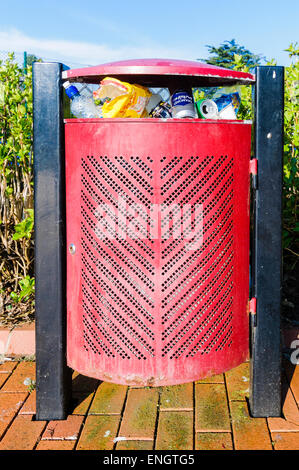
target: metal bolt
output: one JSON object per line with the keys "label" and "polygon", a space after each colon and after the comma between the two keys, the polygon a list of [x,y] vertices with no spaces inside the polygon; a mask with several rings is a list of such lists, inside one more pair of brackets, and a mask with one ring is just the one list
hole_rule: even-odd
{"label": "metal bolt", "polygon": [[70,244],[69,248],[69,252],[72,254],[74,254],[76,250],[76,248],[74,244],[72,244],[74,243]]}
{"label": "metal bolt", "polygon": [[270,139],[272,138],[272,134],[270,132],[267,134],[267,138]]}

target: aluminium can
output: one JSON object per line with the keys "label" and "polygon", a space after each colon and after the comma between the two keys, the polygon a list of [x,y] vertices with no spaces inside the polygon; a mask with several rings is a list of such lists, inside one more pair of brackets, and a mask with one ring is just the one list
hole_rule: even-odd
{"label": "aluminium can", "polygon": [[178,90],[171,96],[172,114],[172,118],[197,118],[196,114],[192,95],[185,90]]}

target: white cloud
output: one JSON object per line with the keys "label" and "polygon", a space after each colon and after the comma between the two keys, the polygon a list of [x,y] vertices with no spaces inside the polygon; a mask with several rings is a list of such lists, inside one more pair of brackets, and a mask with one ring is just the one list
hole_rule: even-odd
{"label": "white cloud", "polygon": [[19,52],[26,51],[47,60],[59,61],[63,62],[67,65],[73,63],[89,65],[96,65],[102,63],[119,60],[141,58],[175,58],[195,60],[198,56],[198,51],[182,48],[173,47],[168,47],[158,44],[149,45],[140,43],[135,46],[120,45],[119,47],[112,47],[106,44],[100,44],[66,40],[62,40],[44,39],[31,37],[14,28],[6,31],[0,31],[0,50]]}

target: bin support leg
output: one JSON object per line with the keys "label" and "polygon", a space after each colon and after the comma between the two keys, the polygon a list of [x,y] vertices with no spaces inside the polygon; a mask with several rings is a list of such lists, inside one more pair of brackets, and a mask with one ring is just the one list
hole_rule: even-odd
{"label": "bin support leg", "polygon": [[43,420],[66,419],[71,391],[71,371],[66,364],[66,297],[65,274],[65,205],[64,152],[63,103],[61,81],[62,64],[56,63],[41,63],[35,62],[33,66],[34,160],[35,184],[35,267],[36,289],[35,305],[36,309],[36,384],[37,388],[36,411],[36,420]]}
{"label": "bin support leg", "polygon": [[283,131],[284,75],[284,67],[263,66],[256,69],[255,110],[255,155],[258,160],[258,167],[257,188],[255,196],[255,247],[253,257],[253,295],[257,300],[257,311],[252,324],[251,370],[250,410],[253,417],[281,416],[281,364],[280,313],[281,291],[281,264],[282,176]]}

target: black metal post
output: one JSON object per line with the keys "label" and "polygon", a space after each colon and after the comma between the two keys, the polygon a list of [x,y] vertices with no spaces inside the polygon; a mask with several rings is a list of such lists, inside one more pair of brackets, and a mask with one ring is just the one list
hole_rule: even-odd
{"label": "black metal post", "polygon": [[34,62],[33,67],[34,164],[35,182],[35,267],[36,289],[35,299],[36,317],[36,382],[37,388],[36,411],[36,420],[43,420],[66,419],[71,390],[71,371],[66,364],[66,312],[65,257],[65,198],[64,153],[63,103],[62,93],[61,76],[63,65],[59,63],[44,63]]}
{"label": "black metal post", "polygon": [[255,105],[255,120],[254,124],[255,140],[255,155],[258,160],[258,166],[257,187],[255,195],[255,219],[253,281],[253,295],[257,300],[256,318],[251,323],[252,329],[251,336],[251,373],[250,408],[252,416],[257,417],[281,416],[281,349],[280,326],[281,283],[282,273],[281,235],[282,207],[282,171],[283,137],[284,85],[284,68],[276,66],[262,66],[256,68]]}

